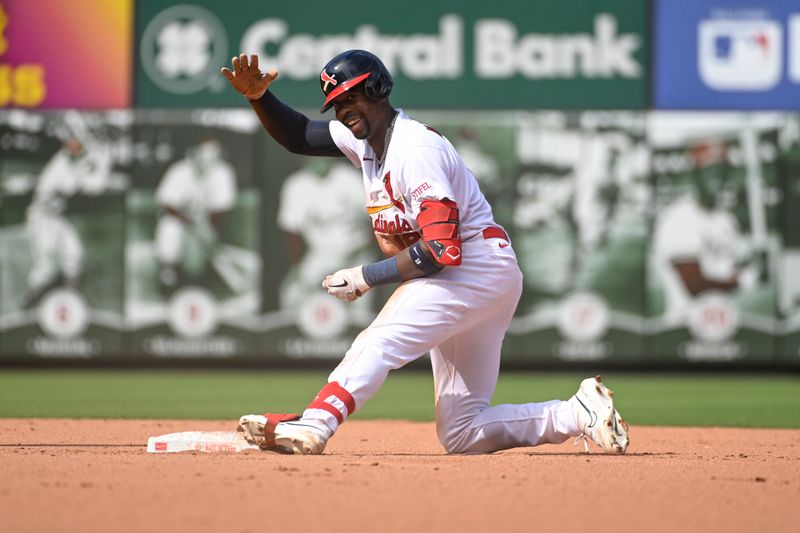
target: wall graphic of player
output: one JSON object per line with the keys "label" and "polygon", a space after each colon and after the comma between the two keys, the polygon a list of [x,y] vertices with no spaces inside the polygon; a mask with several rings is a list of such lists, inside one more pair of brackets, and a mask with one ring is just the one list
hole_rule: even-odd
{"label": "wall graphic of player", "polygon": [[627,137],[619,134],[576,131],[567,128],[534,124],[528,127],[525,140],[520,142],[520,158],[531,168],[519,177],[517,185],[517,198],[513,217],[515,225],[519,230],[519,247],[525,258],[522,264],[530,290],[543,296],[556,296],[586,285],[587,264],[594,254],[604,250],[622,210],[623,194],[628,194],[626,209],[631,210],[636,204],[637,176],[643,173],[642,166],[636,155],[636,149]]}
{"label": "wall graphic of player", "polygon": [[22,302],[24,308],[33,307],[48,289],[61,284],[73,289],[79,288],[84,261],[84,246],[75,227],[64,214],[70,199],[78,195],[98,195],[107,188],[111,169],[112,157],[109,148],[93,139],[77,114],[68,114],[65,118],[67,137],[62,147],[43,168],[36,186],[33,200],[26,213],[26,230],[30,241],[33,263],[28,276],[28,288]]}
{"label": "wall graphic of player", "polygon": [[478,141],[477,133],[473,127],[465,126],[459,129],[457,137],[453,142],[454,147],[466,165],[476,178],[485,196],[492,197],[496,195],[502,187],[500,168],[496,159],[482,148]]}
{"label": "wall graphic of player", "polygon": [[265,449],[300,454],[318,454],[348,416],[365,404],[379,389],[390,372],[430,352],[435,380],[437,435],[448,453],[484,453],[513,447],[563,441],[574,435],[591,439],[609,453],[623,453],[628,445],[627,428],[615,410],[609,391],[595,378],[584,379],[577,394],[567,401],[489,406],[498,378],[502,342],[522,291],[522,275],[506,231],[496,224],[478,182],[447,139],[388,103],[393,81],[385,66],[374,54],[361,50],[351,50],[334,57],[320,72],[320,85],[325,98],[322,113],[333,107],[336,121],[313,121],[282,103],[268,89],[278,71],[260,72],[257,55],[234,57],[231,68],[222,71],[234,88],[247,97],[268,133],[290,151],[301,154],[346,158],[361,171],[366,192],[366,207],[378,242],[387,259],[334,272],[321,281],[330,295],[351,303],[377,285],[401,283],[372,324],[358,336],[325,385],[301,415],[243,415],[239,423],[247,438]]}
{"label": "wall graphic of player", "polygon": [[349,165],[330,159],[315,158],[305,166],[287,177],[282,187],[277,222],[278,226],[288,233],[289,258],[293,266],[281,285],[280,302],[283,309],[295,309],[302,305],[308,296],[321,291],[320,279],[343,264],[352,264],[370,260],[366,248],[370,241],[370,236],[364,222],[363,212],[364,198],[360,174]]}
{"label": "wall graphic of player", "polygon": [[780,162],[780,178],[782,208],[780,212],[783,230],[783,248],[780,259],[781,289],[778,296],[778,305],[782,316],[800,318],[800,231],[796,228],[800,228],[800,117],[795,116],[789,119],[781,131],[779,140],[781,149]]}
{"label": "wall graphic of player", "polygon": [[236,179],[233,167],[223,159],[222,148],[219,142],[212,138],[206,138],[187,151],[186,157],[170,165],[166,171],[155,193],[160,212],[155,233],[156,256],[159,264],[159,279],[162,289],[169,290],[176,288],[184,277],[199,276],[210,263],[218,261],[219,224],[224,214],[233,208],[236,200]]}
{"label": "wall graphic of player", "polygon": [[679,196],[658,214],[654,228],[652,255],[654,271],[663,285],[665,308],[662,318],[667,326],[685,325],[695,298],[705,291],[712,290],[724,292],[753,288],[758,281],[760,270],[756,254],[749,236],[743,234],[732,211],[736,205],[738,186],[729,174],[731,167],[724,163],[727,151],[725,143],[721,141],[705,141],[694,145],[689,151],[693,167],[691,190]]}

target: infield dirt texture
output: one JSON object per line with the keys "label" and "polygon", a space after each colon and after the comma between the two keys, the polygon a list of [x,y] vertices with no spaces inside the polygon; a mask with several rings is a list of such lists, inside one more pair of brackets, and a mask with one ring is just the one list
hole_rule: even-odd
{"label": "infield dirt texture", "polygon": [[477,456],[445,456],[436,439],[433,423],[357,420],[346,423],[321,456],[305,457],[256,452],[236,454],[146,454],[144,445],[149,436],[185,430],[231,430],[231,421],[1,419],[0,424],[0,530],[10,532],[253,532],[406,532],[651,531],[772,531],[797,531],[793,510],[800,498],[800,430],[632,427],[630,452],[625,456],[583,455],[571,442]]}

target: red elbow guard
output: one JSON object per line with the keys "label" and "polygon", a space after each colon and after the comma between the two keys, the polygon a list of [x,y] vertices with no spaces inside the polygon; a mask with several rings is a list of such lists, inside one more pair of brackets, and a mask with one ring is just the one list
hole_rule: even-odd
{"label": "red elbow guard", "polygon": [[423,240],[433,254],[435,260],[441,265],[450,266],[460,265],[462,260],[461,247],[461,241],[459,229],[458,206],[454,201],[447,199],[441,200],[425,200],[421,203],[420,210],[417,220]]}

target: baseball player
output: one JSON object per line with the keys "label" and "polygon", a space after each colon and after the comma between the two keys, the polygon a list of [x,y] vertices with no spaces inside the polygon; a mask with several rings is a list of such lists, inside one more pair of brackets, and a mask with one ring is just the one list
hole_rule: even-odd
{"label": "baseball player", "polygon": [[82,271],[85,252],[83,244],[75,227],[64,215],[69,199],[80,194],[97,194],[103,191],[107,185],[112,163],[111,153],[106,146],[92,141],[85,135],[70,134],[59,151],[46,164],[39,177],[33,200],[26,212],[26,229],[31,245],[33,263],[28,276],[28,288],[23,301],[23,307],[31,307],[45,291],[61,278],[66,286],[77,287]]}
{"label": "baseball player", "polygon": [[179,264],[186,255],[187,236],[194,237],[207,257],[213,255],[218,236],[218,228],[222,215],[234,207],[236,198],[236,179],[232,166],[222,158],[222,149],[218,141],[212,138],[205,138],[198,145],[188,149],[186,157],[172,164],[165,173],[155,193],[161,212],[156,226],[155,237],[156,253],[160,268],[159,276],[162,288],[174,288],[178,282]]}
{"label": "baseball player", "polygon": [[319,282],[331,269],[353,261],[362,262],[372,257],[366,254],[371,237],[360,211],[364,201],[360,186],[360,174],[346,163],[327,164],[332,160],[315,158],[311,163],[288,176],[282,188],[277,219],[277,225],[288,233],[290,258],[296,264],[283,281],[280,298],[282,308],[291,309],[298,308],[308,296],[321,290]]}
{"label": "baseball player", "polygon": [[[658,216],[653,237],[652,260],[654,269],[663,284],[665,300],[664,322],[672,327],[685,323],[694,298],[704,291],[713,290],[731,293],[740,289],[752,289],[758,281],[759,270],[749,237],[741,232],[736,218],[730,211],[735,201],[735,193],[731,189],[731,179],[725,178],[719,179],[707,174],[698,174],[693,178],[694,191],[685,193],[664,208]],[[695,161],[699,168],[707,164]]]}
{"label": "baseball player", "polygon": [[430,351],[435,383],[437,434],[447,453],[484,453],[513,447],[562,442],[571,436],[590,438],[609,453],[624,453],[628,444],[627,428],[613,405],[611,393],[597,378],[584,379],[577,394],[567,401],[489,406],[498,375],[502,340],[521,293],[522,277],[507,233],[492,219],[492,213],[474,177],[446,138],[388,103],[394,80],[377,56],[362,50],[351,50],[333,57],[320,73],[320,84],[325,99],[321,112],[334,108],[336,121],[313,121],[280,102],[268,89],[278,71],[260,72],[257,55],[233,57],[231,69],[221,69],[233,87],[247,97],[268,133],[290,151],[298,154],[345,157],[362,172],[367,209],[378,244],[388,259],[337,271],[323,279],[323,285],[331,295],[351,303],[379,284],[400,284],[371,325],[358,336],[328,381],[302,414],[244,415],[239,421],[247,439],[268,450],[300,454],[319,454],[344,420],[376,393],[391,370],[399,368]]}

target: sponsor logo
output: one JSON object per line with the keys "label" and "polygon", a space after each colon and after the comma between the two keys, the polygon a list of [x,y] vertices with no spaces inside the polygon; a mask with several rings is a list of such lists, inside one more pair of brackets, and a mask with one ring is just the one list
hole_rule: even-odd
{"label": "sponsor logo", "polygon": [[26,342],[26,346],[29,352],[45,358],[59,359],[64,358],[89,358],[102,353],[102,345],[100,341],[96,339],[79,338],[67,339],[57,339],[41,336],[37,336],[30,339]]}
{"label": "sponsor logo", "polygon": [[748,349],[746,345],[735,342],[724,342],[720,343],[701,341],[689,341],[680,345],[678,349],[682,357],[691,362],[706,362],[710,361],[717,362],[735,361],[743,358],[748,354]]}
{"label": "sponsor logo", "polygon": [[323,70],[320,75],[321,79],[324,83],[323,88],[323,92],[327,94],[328,90],[328,85],[330,84],[336,86],[339,82],[335,79],[335,75],[329,75]]}
{"label": "sponsor logo", "polygon": [[594,18],[593,33],[555,34],[528,33],[520,36],[513,22],[503,19],[486,19],[478,21],[475,27],[475,73],[480,78],[502,79],[519,75],[529,79],[586,78],[639,78],[642,74],[642,67],[634,56],[642,43],[642,37],[634,33],[620,34],[617,30],[617,19],[610,13],[600,13]]}
{"label": "sponsor logo", "polygon": [[333,339],[320,339],[314,340],[301,337],[295,337],[282,340],[279,344],[279,352],[287,356],[296,359],[313,358],[320,358],[340,360],[343,353],[347,353],[352,343],[353,338]]}
{"label": "sponsor logo", "polygon": [[412,191],[411,196],[412,194],[412,199],[416,200],[424,191],[431,189],[431,186],[426,182],[425,182]]}
{"label": "sponsor logo", "polygon": [[186,287],[175,294],[170,301],[168,311],[168,323],[171,329],[177,334],[187,338],[200,338],[208,336],[216,329],[218,320],[217,313],[217,305],[215,299],[207,290],[197,287]]}
{"label": "sponsor logo", "polygon": [[783,41],[782,28],[777,21],[766,19],[734,20],[723,19],[708,19],[700,21],[698,29],[698,65],[701,79],[709,88],[722,91],[765,91],[775,87],[780,83],[783,67]]}
{"label": "sponsor logo", "polygon": [[[464,20],[460,15],[448,14],[440,17],[437,33],[383,34],[373,24],[358,25],[351,34],[324,34],[316,36],[305,33],[292,34],[288,21],[275,18],[262,19],[250,26],[243,34],[240,49],[249,54],[258,54],[265,68],[277,68],[286,79],[302,80],[316,77],[320,65],[326,63],[335,54],[348,49],[367,49],[380,56],[388,70],[415,80],[456,79],[463,76],[466,50],[464,39]],[[643,68],[635,56],[643,44],[640,34],[618,32],[616,15],[600,12],[594,17],[591,32],[549,33],[521,33],[511,20],[497,18],[476,20],[474,27],[474,73],[478,79],[499,79],[520,76],[531,79],[584,78],[641,78]]]}
{"label": "sponsor logo", "polygon": [[296,320],[298,328],[305,336],[314,339],[330,339],[338,337],[346,331],[349,320],[349,316],[346,306],[342,301],[331,298],[326,294],[318,293],[306,298],[299,308]]}
{"label": "sponsor logo", "polygon": [[565,299],[559,311],[557,327],[561,335],[568,340],[578,343],[591,343],[597,341],[604,336],[608,329],[610,321],[610,315],[606,301],[601,297],[591,292],[580,292],[572,294]]}
{"label": "sponsor logo", "polygon": [[231,444],[219,443],[192,443],[190,447],[192,451],[197,451],[210,453],[213,452],[238,452],[239,448],[235,445]]}
{"label": "sponsor logo", "polygon": [[46,294],[38,308],[38,320],[42,329],[47,335],[62,340],[73,339],[83,334],[89,326],[89,308],[84,298],[74,290],[68,289],[56,289]]}
{"label": "sponsor logo", "polygon": [[147,25],[143,33],[140,44],[140,55],[143,69],[150,80],[161,89],[176,94],[189,94],[208,88],[216,92],[222,91],[226,85],[218,74],[219,67],[228,59],[227,36],[224,26],[217,17],[207,10],[197,6],[183,4],[166,9],[153,18]]}
{"label": "sponsor logo", "polygon": [[724,294],[712,291],[700,295],[693,303],[688,315],[688,328],[694,337],[702,341],[713,343],[720,343],[728,340],[735,334],[739,326],[739,317],[735,303]]}
{"label": "sponsor logo", "polygon": [[461,256],[461,250],[459,246],[453,245],[449,245],[445,251],[445,255],[453,261],[457,261]]}
{"label": "sponsor logo", "polygon": [[175,358],[189,358],[203,356],[214,358],[225,358],[234,356],[241,352],[242,348],[239,340],[226,336],[213,336],[202,338],[176,338],[172,336],[159,335],[146,339],[143,343],[144,352],[160,357]]}
{"label": "sponsor logo", "polygon": [[613,353],[613,345],[605,342],[583,342],[561,341],[553,344],[553,351],[556,356],[565,361],[595,361],[604,359]]}
{"label": "sponsor logo", "polygon": [[[366,49],[380,57],[390,73],[401,72],[412,79],[458,78],[463,72],[463,20],[457,15],[445,15],[440,20],[437,34],[416,33],[411,35],[381,34],[374,25],[359,25],[351,35],[339,33],[315,36],[308,33],[291,34],[289,25],[285,20],[273,18],[259,20],[247,29],[242,36],[241,49],[247,53],[258,54],[265,68],[276,68],[288,79],[309,79],[316,76],[320,65],[324,65],[335,54],[350,49]],[[276,49],[275,55],[266,54],[267,49]]]}
{"label": "sponsor logo", "polygon": [[155,450],[158,451],[167,451],[167,443],[165,442],[156,442],[155,445]]}

